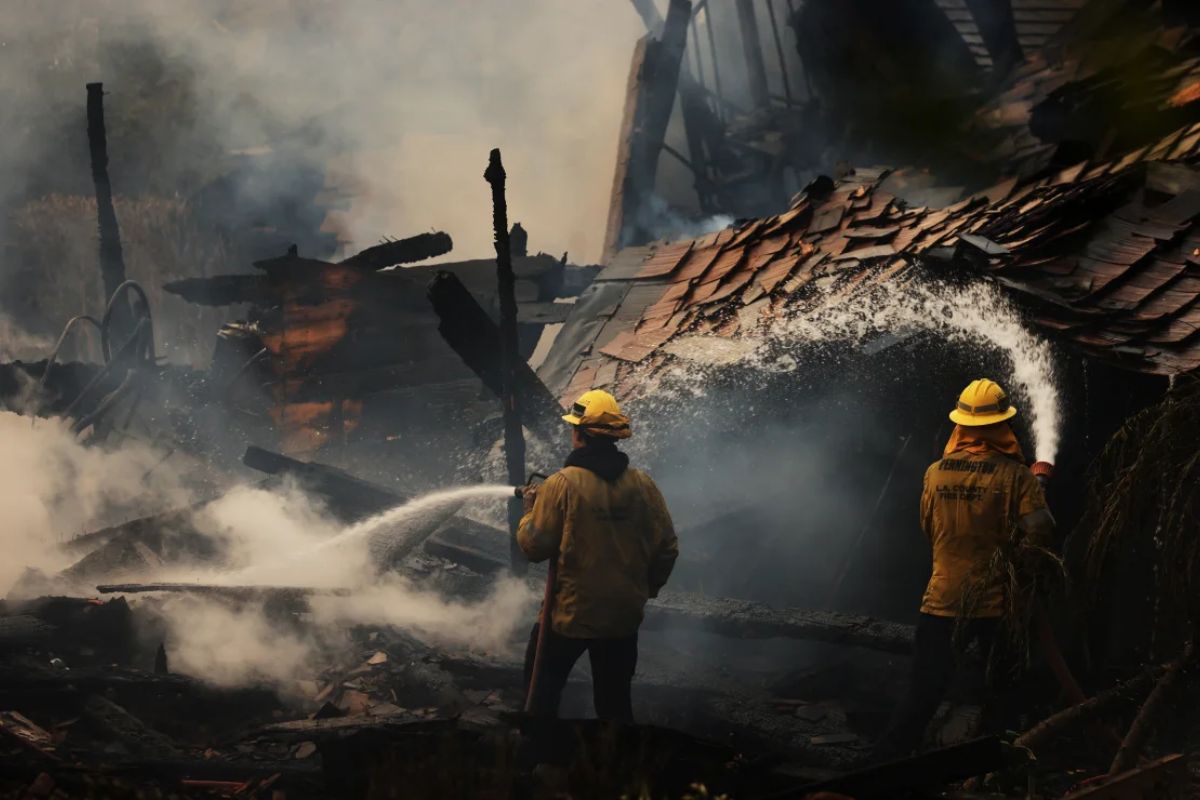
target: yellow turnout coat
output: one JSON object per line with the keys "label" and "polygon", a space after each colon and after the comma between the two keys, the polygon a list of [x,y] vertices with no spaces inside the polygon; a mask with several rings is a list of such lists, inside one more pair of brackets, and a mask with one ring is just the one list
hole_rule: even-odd
{"label": "yellow turnout coat", "polygon": [[651,478],[637,469],[625,469],[610,481],[581,466],[566,466],[540,485],[532,510],[523,517],[518,532],[518,543],[530,561],[541,561],[558,555],[558,579],[552,623],[555,632],[573,638],[620,638],[637,632],[648,598],[655,597],[669,577],[678,553],[677,539],[664,499]]}

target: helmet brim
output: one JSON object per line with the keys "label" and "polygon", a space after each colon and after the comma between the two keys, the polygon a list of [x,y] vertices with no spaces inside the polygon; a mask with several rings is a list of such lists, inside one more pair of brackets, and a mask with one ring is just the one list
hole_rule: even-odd
{"label": "helmet brim", "polygon": [[560,418],[572,426],[578,426],[582,423],[582,419],[578,415],[567,414],[569,415],[564,415]]}
{"label": "helmet brim", "polygon": [[968,414],[957,408],[949,413],[949,419],[959,425],[970,427],[980,427],[995,424],[1009,420],[1017,414],[1017,407],[1011,405],[1003,412],[985,415],[976,415]]}

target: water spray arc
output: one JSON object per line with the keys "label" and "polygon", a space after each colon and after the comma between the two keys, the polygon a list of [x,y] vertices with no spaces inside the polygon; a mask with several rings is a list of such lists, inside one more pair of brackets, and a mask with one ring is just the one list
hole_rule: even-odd
{"label": "water spray arc", "polygon": [[1029,330],[1014,307],[992,283],[978,282],[962,287],[915,280],[883,291],[866,292],[834,309],[821,308],[814,312],[794,314],[772,337],[799,344],[833,341],[861,341],[878,333],[934,332],[958,343],[993,346],[1005,353],[1012,367],[1007,381],[1028,404],[1022,410],[1032,435],[1036,461],[1052,464],[1058,454],[1061,424],[1061,405],[1053,354],[1049,343]]}

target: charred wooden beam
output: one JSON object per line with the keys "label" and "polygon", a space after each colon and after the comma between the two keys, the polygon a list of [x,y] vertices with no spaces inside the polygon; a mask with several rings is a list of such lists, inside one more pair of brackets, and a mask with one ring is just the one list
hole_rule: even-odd
{"label": "charred wooden beam", "polygon": [[[686,164],[693,173],[702,209],[707,213],[714,213],[719,209],[711,202],[710,175],[715,155],[723,149],[724,127],[707,106],[707,93],[703,85],[703,71],[700,61],[698,36],[696,32],[695,19],[705,4],[702,0],[693,7],[689,22],[693,37],[692,48],[696,57],[695,74],[693,74],[686,59],[681,63],[678,84],[678,95],[689,156]],[[652,0],[632,0],[651,37],[659,37],[662,33],[665,21]]]}
{"label": "charred wooden beam", "polygon": [[[88,83],[87,88],[87,127],[92,175],[97,205],[99,236],[99,257],[106,303],[126,280],[125,267],[118,223],[113,202],[113,194],[108,169],[107,139],[104,116],[102,83]],[[118,298],[110,323],[114,340],[122,341],[132,333],[133,315],[125,299]]]}
{"label": "charred wooden beam", "polygon": [[[428,297],[440,319],[438,330],[467,366],[477,374],[488,389],[501,398],[504,391],[499,327],[476,301],[458,278],[451,273],[439,271],[429,285]],[[556,422],[562,411],[557,401],[525,361],[519,359],[514,366],[516,384],[523,403],[523,423],[544,437],[551,438],[562,432]]]}
{"label": "charred wooden beam", "polygon": [[342,470],[315,462],[302,461],[255,446],[248,446],[241,461],[248,467],[270,475],[288,475],[296,478],[305,490],[318,494],[329,501],[331,510],[340,517],[352,519],[366,516],[400,505],[406,498],[394,491],[360,479]]}
{"label": "charred wooden beam", "polygon": [[1128,681],[1110,688],[1084,701],[1057,712],[1036,725],[1015,740],[1017,746],[1027,748],[1036,753],[1043,745],[1053,741],[1072,725],[1084,720],[1092,720],[1120,701],[1128,701],[1137,696],[1157,678],[1161,671],[1156,668],[1146,670]]}
{"label": "charred wooden beam", "polygon": [[653,0],[631,0],[634,7],[637,12],[642,19],[645,26],[650,34],[657,37],[660,33],[664,23],[663,18],[657,8]]}
{"label": "charred wooden beam", "polygon": [[443,232],[432,232],[394,241],[388,241],[369,248],[338,263],[342,265],[371,270],[377,270],[396,265],[411,263],[446,254],[452,250],[453,244],[450,236]]}
{"label": "charred wooden beam", "polygon": [[299,587],[205,584],[160,582],[150,583],[100,584],[95,589],[102,594],[181,593],[213,596],[235,601],[248,602],[268,600],[301,603],[307,598],[314,595],[346,596],[350,590],[339,589]]}
{"label": "charred wooden beam", "polygon": [[747,72],[751,97],[756,108],[766,108],[769,104],[769,95],[764,57],[762,51],[758,24],[753,0],[735,0],[739,26],[739,31],[747,66]]}
{"label": "charred wooden beam", "polygon": [[912,626],[860,615],[793,609],[776,609],[758,602],[680,593],[666,593],[647,605],[645,625],[650,629],[689,627],[699,628],[731,638],[754,639],[777,637],[803,639],[905,654],[911,651],[914,633]]}
{"label": "charred wooden beam", "polygon": [[188,278],[169,282],[163,285],[164,290],[194,304],[209,306],[223,306],[244,303],[263,303],[271,298],[270,288],[260,275],[226,275],[201,278]]}
{"label": "charred wooden beam", "polygon": [[[526,364],[519,354],[517,323],[516,278],[513,270],[505,191],[506,175],[502,162],[500,149],[491,150],[484,177],[491,187],[500,317],[498,346],[499,350],[500,391],[504,428],[504,449],[509,485],[524,485],[526,451],[522,421],[523,395],[516,376],[518,364]],[[524,573],[528,563],[517,544],[517,532],[522,514],[522,503],[518,497],[508,499],[508,517],[510,532],[510,565],[514,572]]]}
{"label": "charred wooden beam", "polygon": [[1024,57],[1017,33],[1013,9],[1011,0],[965,0],[968,8],[978,27],[983,43],[992,59],[996,75],[1003,76],[1009,73]]}
{"label": "charred wooden beam", "polygon": [[642,37],[635,50],[628,83],[605,240],[604,257],[607,261],[622,247],[643,241],[650,235],[639,221],[644,212],[644,207],[653,193],[658,161],[678,89],[682,60],[692,8],[691,0],[671,0],[660,39]]}

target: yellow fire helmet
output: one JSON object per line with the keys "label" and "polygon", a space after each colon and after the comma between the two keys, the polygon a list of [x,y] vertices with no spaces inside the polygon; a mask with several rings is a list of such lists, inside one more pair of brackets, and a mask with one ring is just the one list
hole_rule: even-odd
{"label": "yellow fire helmet", "polygon": [[616,439],[624,439],[631,436],[630,420],[623,414],[615,398],[608,392],[601,390],[590,390],[578,398],[573,405],[570,413],[563,415],[562,419],[572,426],[580,427],[585,433],[594,436],[601,436]]}
{"label": "yellow fire helmet", "polygon": [[949,413],[949,418],[957,424],[965,426],[985,426],[1009,420],[1017,414],[1016,406],[1010,405],[1007,394],[997,383],[988,379],[978,379],[971,382],[962,392],[957,402],[957,407]]}

